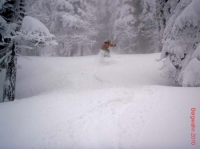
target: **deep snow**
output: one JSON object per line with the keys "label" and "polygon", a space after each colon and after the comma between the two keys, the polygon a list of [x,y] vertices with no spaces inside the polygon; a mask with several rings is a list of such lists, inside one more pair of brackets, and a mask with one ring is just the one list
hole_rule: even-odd
{"label": "deep snow", "polygon": [[[29,57],[20,57],[17,62],[21,67],[17,72],[17,85],[16,98],[20,100],[0,104],[0,132],[1,136],[0,143],[0,148],[9,149],[22,149],[37,148],[41,149],[48,148],[90,149],[135,149],[144,149],[148,148],[157,149],[164,148],[169,149],[176,148],[187,149],[191,148],[198,149],[200,146],[200,114],[199,116],[200,103],[199,96],[200,88],[186,88],[175,86],[169,80],[165,79],[160,76],[160,70],[161,64],[156,61],[161,54],[136,55],[114,55],[103,62],[98,62],[96,56],[65,58]],[[191,108],[196,108],[195,119],[195,131],[197,135],[196,145],[191,146]]]}

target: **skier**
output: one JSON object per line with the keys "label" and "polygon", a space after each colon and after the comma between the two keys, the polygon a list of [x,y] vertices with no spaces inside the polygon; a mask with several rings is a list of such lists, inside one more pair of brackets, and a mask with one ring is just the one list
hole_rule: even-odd
{"label": "skier", "polygon": [[116,45],[117,44],[112,44],[110,40],[108,40],[104,42],[101,47],[101,52],[103,55],[103,57],[110,57],[110,52],[109,47],[115,47]]}

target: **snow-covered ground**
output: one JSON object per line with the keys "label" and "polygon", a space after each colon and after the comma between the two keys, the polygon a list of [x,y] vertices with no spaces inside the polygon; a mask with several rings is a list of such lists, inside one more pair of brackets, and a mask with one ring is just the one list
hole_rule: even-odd
{"label": "snow-covered ground", "polygon": [[[16,96],[17,100],[10,102],[0,104],[0,148],[5,149],[56,149],[139,149],[200,149],[200,88],[185,88],[176,86],[168,80],[161,77],[159,68],[163,65],[155,60],[159,58],[160,53],[156,54],[138,55],[114,55],[103,62],[99,62],[97,56],[77,57],[70,58],[27,57],[20,57],[18,60],[19,68],[17,72],[17,87]],[[191,145],[191,132],[194,127],[196,135],[196,145]],[[193,114],[191,119],[191,108],[197,108]],[[192,119],[196,126],[191,128]]]}

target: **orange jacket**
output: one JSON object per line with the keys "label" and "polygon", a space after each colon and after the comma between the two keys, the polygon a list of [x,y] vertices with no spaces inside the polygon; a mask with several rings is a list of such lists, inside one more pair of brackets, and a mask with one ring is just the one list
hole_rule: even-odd
{"label": "orange jacket", "polygon": [[108,49],[109,47],[113,47],[117,45],[110,43],[112,42],[106,41],[108,42],[104,42],[101,47],[101,49]]}

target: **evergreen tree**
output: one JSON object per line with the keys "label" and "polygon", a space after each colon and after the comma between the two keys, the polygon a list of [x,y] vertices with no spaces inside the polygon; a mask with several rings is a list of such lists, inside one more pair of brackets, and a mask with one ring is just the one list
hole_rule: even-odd
{"label": "evergreen tree", "polygon": [[154,11],[153,7],[154,9],[154,4],[152,1],[140,0],[118,0],[114,1],[108,0],[109,9],[111,14],[110,23],[110,29],[114,39],[118,44],[119,49],[120,53],[151,53],[153,52],[160,51],[158,47],[157,48],[159,38],[157,35],[155,20],[153,17]]}
{"label": "evergreen tree", "polygon": [[159,37],[157,36],[156,25],[156,24],[153,18],[153,5],[152,0],[138,0],[134,2],[135,8],[135,16],[137,19],[136,27],[138,32],[135,42],[136,43],[134,49],[137,53],[152,53],[160,51],[159,47],[158,44],[159,46],[158,40],[159,42]]}
{"label": "evergreen tree", "polygon": [[[16,71],[16,64],[17,60],[15,55],[16,49],[15,43],[16,44],[11,38],[16,35],[16,32],[18,25],[17,25],[23,17],[23,5],[24,1],[22,0],[20,2],[13,0],[5,0],[0,3],[0,57],[0,68],[2,69],[6,68],[6,77],[4,86],[3,101],[5,101],[10,100],[10,101],[14,100],[15,95],[15,91]],[[21,10],[19,13],[16,11]]]}
{"label": "evergreen tree", "polygon": [[134,45],[134,41],[137,35],[137,31],[135,26],[136,20],[136,19],[134,16],[134,11],[135,9],[132,4],[133,2],[134,1],[124,0],[120,1],[120,0],[113,1],[109,0],[108,3],[108,8],[111,15],[110,20],[110,25],[109,23],[110,29],[110,37],[111,35],[113,36],[113,40],[117,43],[117,47],[119,48],[119,52],[122,53],[132,52],[132,49]]}
{"label": "evergreen tree", "polygon": [[197,51],[198,51],[198,46],[200,42],[200,17],[199,19],[200,12],[198,8],[200,5],[200,1],[196,0],[192,0],[184,1],[186,0],[174,1],[170,0],[168,3],[171,12],[169,16],[165,15],[166,20],[167,20],[165,29],[163,33],[163,44],[162,53],[161,57],[164,58],[163,74],[167,77],[171,78],[176,82],[183,86],[200,86],[200,78],[199,74],[200,70],[199,66],[197,64],[199,63]]}
{"label": "evergreen tree", "polygon": [[97,9],[95,9],[95,1],[93,0],[84,1],[80,0],[42,0],[33,2],[29,0],[26,2],[28,10],[27,10],[29,15],[34,17],[40,20],[48,27],[49,27],[51,32],[54,33],[59,44],[55,49],[53,55],[63,56],[84,55],[92,53],[92,47],[95,43],[95,38],[97,34],[96,25],[96,17]]}

